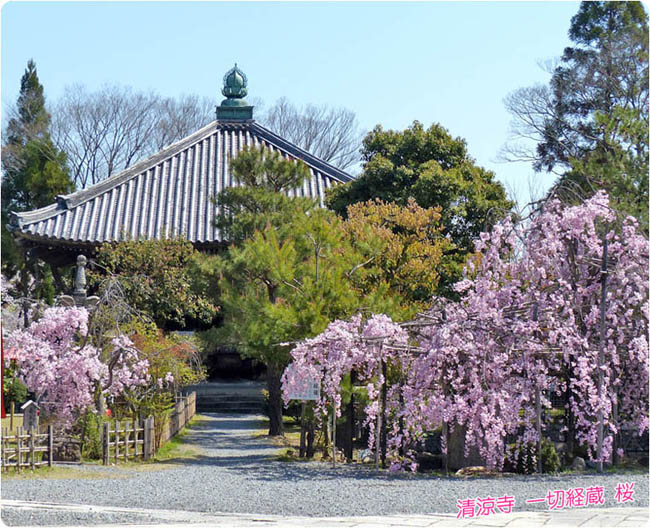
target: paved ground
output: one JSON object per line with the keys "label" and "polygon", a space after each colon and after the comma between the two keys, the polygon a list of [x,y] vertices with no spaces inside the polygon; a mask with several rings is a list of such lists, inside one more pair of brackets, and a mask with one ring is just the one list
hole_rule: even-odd
{"label": "paved ground", "polygon": [[[278,449],[265,438],[254,438],[261,416],[208,415],[187,437],[187,441],[201,450],[196,460],[135,468],[113,467],[83,467],[91,478],[59,480],[48,479],[6,480],[2,482],[2,519],[9,525],[40,526],[163,525],[167,527],[180,523],[241,527],[248,526],[362,527],[387,526],[489,526],[498,527],[547,526],[642,527],[648,523],[648,476],[640,473],[617,475],[523,476],[494,479],[444,478],[405,474],[392,475],[353,465],[334,468],[325,463],[282,463],[274,460]],[[597,508],[578,508],[548,512],[546,504],[527,504],[526,499],[545,497],[549,490],[584,488],[598,486],[604,489],[604,505]],[[511,495],[516,501],[513,512],[457,520],[457,501],[465,498]],[[615,500],[615,487],[620,482],[635,482],[634,502],[621,505]]]}
{"label": "paved ground", "polygon": [[346,517],[287,517],[267,515],[237,514],[211,514],[174,510],[134,509],[17,501],[3,501],[3,507],[25,514],[50,516],[57,511],[75,515],[79,522],[69,526],[79,526],[85,520],[97,528],[104,526],[115,526],[115,523],[91,522],[104,516],[118,519],[126,517],[132,520],[126,522],[131,527],[139,526],[150,528],[157,526],[168,528],[190,524],[197,527],[210,526],[227,526],[237,528],[268,527],[341,528],[413,527],[454,528],[468,527],[519,528],[539,527],[638,528],[648,526],[648,511],[644,508],[613,508],[585,509],[577,511],[541,512],[522,512],[470,519],[458,519],[452,514]]}

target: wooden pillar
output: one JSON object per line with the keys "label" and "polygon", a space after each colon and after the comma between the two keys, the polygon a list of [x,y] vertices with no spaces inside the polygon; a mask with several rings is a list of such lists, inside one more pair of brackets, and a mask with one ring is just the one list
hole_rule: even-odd
{"label": "wooden pillar", "polygon": [[337,421],[335,404],[333,401],[332,406],[332,430],[331,428],[332,434],[332,459],[333,467],[336,467],[336,423]]}
{"label": "wooden pillar", "polygon": [[22,433],[23,429],[24,428],[20,427],[17,430],[17,444],[16,451],[17,469],[20,473],[21,467],[21,462],[22,440]]}
{"label": "wooden pillar", "polygon": [[151,415],[150,417],[146,418],[144,422],[144,459],[149,460],[153,456],[154,426],[154,419]]}
{"label": "wooden pillar", "polygon": [[535,399],[536,411],[536,417],[537,443],[537,473],[541,474],[543,469],[542,464],[542,442],[541,421],[542,417],[541,406],[541,391],[538,385],[536,387]]}
{"label": "wooden pillar", "polygon": [[355,371],[350,372],[351,390],[350,401],[346,410],[346,422],[345,435],[346,439],[345,446],[345,455],[347,459],[351,461],[353,458],[354,432],[354,390],[356,379]]}
{"label": "wooden pillar", "polygon": [[35,467],[35,442],[34,444],[35,438],[35,429],[32,427],[29,432],[29,445],[30,467],[32,471],[33,471]]}
{"label": "wooden pillar", "polygon": [[382,468],[386,469],[387,440],[387,429],[386,425],[387,421],[386,415],[387,381],[387,363],[382,359],[381,363],[383,380],[384,380],[381,386],[381,407],[380,412],[382,416],[382,424],[380,437],[381,443],[381,458]]}
{"label": "wooden pillar", "polygon": [[110,431],[109,427],[110,427],[108,423],[104,423],[102,430],[102,439],[103,465],[109,465],[109,445]]}
{"label": "wooden pillar", "polygon": [[619,435],[618,430],[619,430],[618,411],[618,402],[615,400],[612,404],[612,416],[614,424],[618,432],[613,436],[612,455],[612,465],[614,466],[618,465],[619,461],[619,457],[617,452],[619,447],[619,443],[618,439]]}
{"label": "wooden pillar", "polygon": [[119,426],[119,421],[115,421],[115,433],[114,458],[116,466],[118,464],[119,450],[119,431],[120,433]]}
{"label": "wooden pillar", "polygon": [[130,430],[130,423],[127,421],[125,425],[125,446],[124,457],[125,461],[128,461],[129,456],[129,452]]}
{"label": "wooden pillar", "polygon": [[53,445],[54,441],[53,426],[52,424],[48,425],[48,466],[52,468],[53,462],[53,458],[54,450]]}
{"label": "wooden pillar", "polygon": [[443,421],[442,426],[442,433],[444,440],[445,445],[444,460],[444,464],[445,474],[448,474],[449,470],[448,464],[449,436],[449,430],[447,421]]}
{"label": "wooden pillar", "polygon": [[305,442],[306,438],[305,415],[305,409],[306,405],[305,401],[301,401],[301,414],[300,423],[301,427],[300,432],[300,438],[299,457],[301,458],[305,457]]}
{"label": "wooden pillar", "polygon": [[136,421],[135,422],[135,418],[132,423],[133,428],[134,444],[134,458],[136,458],[137,460],[138,452],[138,429]]}
{"label": "wooden pillar", "polygon": [[381,441],[380,437],[380,433],[382,425],[382,414],[380,411],[377,416],[376,424],[375,437],[375,465],[377,470],[379,469],[380,453],[380,445]]}
{"label": "wooden pillar", "polygon": [[602,407],[603,391],[603,375],[602,368],[604,361],[604,350],[606,339],[606,326],[605,322],[606,314],[607,278],[607,240],[606,235],[603,238],[603,250],[601,272],[601,292],[600,315],[600,336],[597,369],[598,375],[597,384],[598,406],[597,453],[598,462],[597,463],[597,469],[599,473],[603,473],[603,467],[602,452],[604,432],[604,415]]}

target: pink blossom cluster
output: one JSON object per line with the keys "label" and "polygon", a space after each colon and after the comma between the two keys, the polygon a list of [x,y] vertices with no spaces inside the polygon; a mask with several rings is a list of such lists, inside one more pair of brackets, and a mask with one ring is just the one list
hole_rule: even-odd
{"label": "pink blossom cluster", "polygon": [[[408,333],[384,314],[374,315],[364,322],[359,313],[348,321],[337,320],[329,324],[325,331],[316,337],[299,343],[292,351],[293,362],[288,366],[282,377],[284,402],[288,405],[290,394],[296,391],[303,392],[307,383],[317,379],[321,384],[321,398],[316,405],[316,413],[320,418],[327,415],[333,407],[337,416],[341,416],[341,382],[344,376],[354,371],[357,382],[366,385],[369,401],[365,409],[366,419],[365,423],[371,430],[369,445],[370,449],[374,444],[374,428],[380,408],[380,392],[385,380],[382,371],[382,362],[400,370],[405,369],[410,357],[400,349],[391,348],[391,345],[401,347],[408,344]],[[387,409],[394,407],[400,396],[394,391],[387,394]],[[397,449],[399,444],[394,434],[391,438],[391,449]]]}
{"label": "pink blossom cluster", "polygon": [[47,308],[41,318],[34,322],[25,330],[16,330],[7,336],[5,347],[12,351],[12,358],[17,362],[20,378],[41,404],[45,411],[53,415],[65,426],[69,426],[80,412],[93,407],[97,390],[113,395],[118,395],[126,390],[148,382],[148,361],[138,359],[137,351],[128,338],[121,336],[113,339],[109,350],[110,366],[102,362],[100,351],[85,340],[88,330],[88,312],[83,308]]}
{"label": "pink blossom cluster", "polygon": [[[359,315],[348,321],[333,321],[322,334],[299,344],[292,352],[293,360],[283,378],[285,397],[308,376],[322,380],[322,398],[317,408],[323,414],[332,404],[339,414],[341,377],[354,370],[358,381],[366,385],[370,402],[366,410],[371,434],[379,409],[380,388],[384,382],[380,366],[382,361],[389,363],[393,373],[387,385],[387,431],[390,450],[404,449],[422,437],[423,433],[445,423],[464,432],[466,453],[474,445],[490,467],[502,468],[505,458],[539,438],[536,421],[537,395],[542,408],[550,409],[552,393],[568,396],[567,408],[575,416],[576,438],[596,457],[599,411],[604,417],[603,460],[611,456],[613,436],[622,425],[635,426],[641,434],[648,429],[648,240],[639,232],[636,220],[630,217],[618,223],[603,191],[578,206],[567,206],[552,200],[530,222],[515,224],[509,218],[496,225],[490,233],[482,233],[476,243],[477,256],[466,265],[465,276],[455,287],[463,296],[459,303],[436,298],[426,321],[430,321],[411,336],[425,353],[413,356],[402,346],[408,343],[407,333],[385,315],[376,315],[364,323]],[[605,237],[608,245],[605,341],[601,343],[602,263]],[[515,452],[508,451],[505,438],[515,438]],[[601,344],[605,361],[599,371],[598,360]]]}
{"label": "pink blossom cluster", "polygon": [[[462,302],[444,307],[444,322],[422,329],[419,343],[430,352],[416,363],[413,396],[425,402],[425,412],[408,420],[410,427],[421,429],[442,421],[465,428],[466,449],[475,444],[491,467],[501,467],[506,453],[504,445],[507,434],[517,437],[519,445],[536,441],[535,395],[539,389],[543,408],[550,408],[550,394],[569,394],[569,407],[576,419],[576,437],[595,456],[599,407],[605,418],[604,458],[610,457],[613,435],[622,424],[630,423],[643,432],[648,426],[648,240],[638,232],[636,221],[629,216],[617,230],[606,194],[602,192],[578,206],[566,207],[554,200],[528,225],[514,225],[507,219],[475,243],[481,257],[467,267],[465,279],[456,286],[465,293]],[[608,239],[608,267],[602,395],[598,397],[598,354],[600,342],[600,308],[603,237]],[[618,423],[612,419],[612,404],[618,405]]]}

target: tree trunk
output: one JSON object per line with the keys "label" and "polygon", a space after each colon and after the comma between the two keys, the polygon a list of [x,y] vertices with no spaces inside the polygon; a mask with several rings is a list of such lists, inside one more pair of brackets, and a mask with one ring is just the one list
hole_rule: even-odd
{"label": "tree trunk", "polygon": [[268,365],[267,374],[267,385],[269,396],[269,417],[270,423],[268,436],[284,436],[284,430],[282,414],[283,405],[281,387],[281,381],[282,369],[275,365]]}
{"label": "tree trunk", "polygon": [[348,461],[352,461],[353,457],[354,428],[354,394],[352,394],[348,405],[346,411],[346,422],[344,432],[344,448],[345,456]]}
{"label": "tree trunk", "polygon": [[305,411],[306,403],[303,401],[301,405],[301,410],[300,427],[301,425],[300,434],[299,458],[304,458],[306,454],[306,436],[307,428],[306,430]]}
{"label": "tree trunk", "polygon": [[307,434],[307,458],[313,458],[315,453],[315,432],[314,421],[310,418],[308,423]]}

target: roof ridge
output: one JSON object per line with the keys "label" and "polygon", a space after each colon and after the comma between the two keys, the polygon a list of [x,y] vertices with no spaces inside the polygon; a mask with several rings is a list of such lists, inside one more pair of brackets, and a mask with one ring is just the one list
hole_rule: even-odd
{"label": "roof ridge", "polygon": [[352,176],[343,170],[338,168],[300,147],[292,143],[255,121],[250,124],[250,128],[266,136],[267,141],[272,139],[276,146],[280,147],[284,150],[289,151],[298,151],[296,157],[314,165],[319,169],[329,174],[335,179],[342,183],[345,183],[354,179]]}
{"label": "roof ridge", "polygon": [[[68,211],[74,211],[88,203],[110,192],[114,189],[141,176],[168,160],[172,160],[186,150],[210,138],[240,131],[251,137],[264,144],[286,156],[304,161],[316,179],[322,177],[331,182],[345,183],[353,179],[349,174],[288,141],[253,120],[239,121],[215,120],[197,131],[175,142],[152,155],[92,186],[66,195],[56,196],[56,202],[36,210],[11,213],[11,229],[23,231],[23,226],[32,225],[58,218]],[[320,194],[321,206],[324,196],[324,184],[315,182],[315,187],[306,192]],[[223,155],[230,156],[225,151]]]}
{"label": "roof ridge", "polygon": [[22,212],[11,212],[12,219],[19,225],[28,222],[43,220],[53,216],[63,210],[70,209],[96,197],[112,188],[138,176],[150,165],[154,166],[168,157],[172,156],[195,142],[200,140],[210,132],[216,131],[219,122],[215,120],[193,133],[175,142],[152,155],[137,162],[129,167],[87,188],[76,191],[67,195],[60,195],[56,197],[56,203],[32,211]]}

